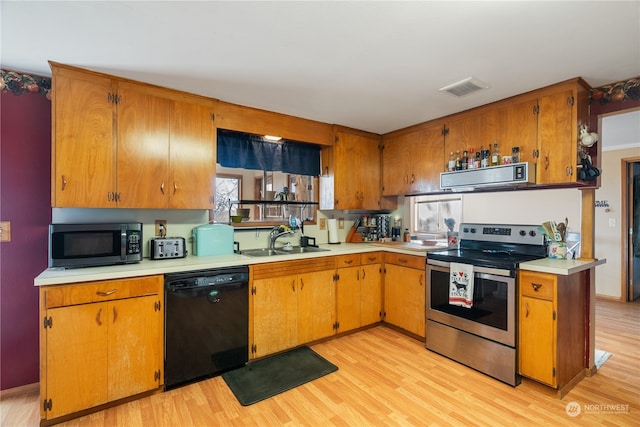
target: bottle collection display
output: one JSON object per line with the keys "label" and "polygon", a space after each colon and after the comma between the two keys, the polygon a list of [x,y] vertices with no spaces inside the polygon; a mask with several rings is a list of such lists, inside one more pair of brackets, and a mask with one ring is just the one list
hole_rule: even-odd
{"label": "bottle collection display", "polygon": [[362,234],[362,241],[379,241],[390,237],[390,215],[366,215],[361,218],[360,226],[358,228],[357,232]]}
{"label": "bottle collection display", "polygon": [[500,148],[498,142],[494,141],[487,150],[482,147],[476,152],[473,147],[463,151],[457,150],[455,153],[451,151],[446,167],[446,171],[450,172],[462,170],[483,168],[521,162],[521,154],[518,146],[512,147],[510,156],[501,156]]}

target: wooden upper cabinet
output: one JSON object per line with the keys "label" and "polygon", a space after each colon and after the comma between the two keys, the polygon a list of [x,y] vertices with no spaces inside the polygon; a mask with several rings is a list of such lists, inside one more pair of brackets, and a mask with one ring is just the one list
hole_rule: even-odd
{"label": "wooden upper cabinet", "polygon": [[537,100],[532,99],[515,102],[501,107],[493,109],[489,115],[489,139],[493,138],[500,144],[502,156],[511,156],[513,147],[518,147],[520,155],[520,162],[536,162],[535,156],[537,144]]}
{"label": "wooden upper cabinet", "polygon": [[[446,121],[445,142],[445,154],[447,161],[452,151],[455,157],[459,151],[460,158],[465,150],[469,151],[471,147],[476,151],[483,149],[490,149],[497,140],[488,131],[487,125],[489,114],[486,110],[469,113],[463,113],[451,117]],[[444,161],[441,167],[441,172],[445,171]]]}
{"label": "wooden upper cabinet", "polygon": [[111,100],[115,91],[111,79],[60,68],[52,67],[53,74],[52,123],[52,207],[104,207],[112,205],[108,199],[109,194],[114,191],[116,179],[116,151],[114,147],[115,132],[114,127],[115,105]]}
{"label": "wooden upper cabinet", "polygon": [[173,101],[171,116],[170,143],[170,174],[167,191],[170,195],[170,207],[178,209],[212,209],[215,197],[216,152],[217,144],[212,105],[179,101]]}
{"label": "wooden upper cabinet", "polygon": [[213,208],[216,158],[216,137],[214,121],[214,100],[53,63],[51,65],[53,74],[52,177],[52,207],[94,207],[208,209]]}
{"label": "wooden upper cabinet", "polygon": [[171,101],[140,90],[136,85],[121,82],[118,87],[117,122],[117,190],[118,195],[117,206],[124,208],[168,208],[169,138],[169,132]]}
{"label": "wooden upper cabinet", "polygon": [[374,210],[380,208],[380,139],[379,135],[342,128],[338,128],[335,133],[335,141],[333,147],[324,148],[322,155],[322,174],[320,182],[320,209],[367,209]]}
{"label": "wooden upper cabinet", "polygon": [[580,162],[578,154],[578,139],[580,126],[589,124],[588,105],[589,87],[579,78],[578,80],[555,86],[542,93],[538,100],[539,107],[538,128],[538,146],[539,154],[536,175],[538,184],[555,184],[574,183],[578,182],[578,166]]}
{"label": "wooden upper cabinet", "polygon": [[412,129],[391,133],[383,136],[382,171],[382,195],[387,196],[425,193],[439,190],[439,175],[444,169],[444,145],[443,126],[439,121],[426,126],[420,126]]}

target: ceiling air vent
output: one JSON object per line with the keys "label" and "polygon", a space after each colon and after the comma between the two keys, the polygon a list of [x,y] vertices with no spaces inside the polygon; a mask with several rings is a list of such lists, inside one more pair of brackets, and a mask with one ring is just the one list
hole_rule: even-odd
{"label": "ceiling air vent", "polygon": [[489,86],[472,77],[470,77],[460,81],[441,88],[438,90],[443,92],[447,92],[455,96],[461,97],[480,90],[487,89]]}

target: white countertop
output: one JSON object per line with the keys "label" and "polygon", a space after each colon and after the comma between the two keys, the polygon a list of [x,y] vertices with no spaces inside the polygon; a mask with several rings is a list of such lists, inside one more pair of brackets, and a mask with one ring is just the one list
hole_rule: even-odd
{"label": "white countertop", "polygon": [[569,275],[598,266],[599,265],[606,263],[606,259],[569,259],[565,260],[546,258],[520,263],[519,268],[522,270],[549,273],[559,275]]}
{"label": "white countertop", "polygon": [[426,251],[446,249],[442,247],[428,246],[412,243],[391,242],[387,243],[351,243],[329,244],[319,245],[328,251],[300,254],[292,254],[262,257],[253,257],[237,254],[202,257],[190,255],[185,258],[165,260],[153,260],[145,259],[139,263],[131,264],[71,269],[51,268],[44,271],[34,279],[34,286],[41,286],[114,279],[188,271],[209,269],[301,259],[378,251],[386,251],[421,256],[426,256]]}

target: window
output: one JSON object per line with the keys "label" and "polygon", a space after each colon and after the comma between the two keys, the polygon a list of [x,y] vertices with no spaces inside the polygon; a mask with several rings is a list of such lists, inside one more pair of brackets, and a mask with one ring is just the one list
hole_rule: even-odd
{"label": "window", "polygon": [[411,204],[413,207],[411,216],[412,232],[416,234],[446,234],[448,229],[444,219],[452,218],[455,224],[454,231],[457,231],[462,218],[462,199],[460,196],[454,197],[430,196],[419,196],[412,197]]}
{"label": "window", "polygon": [[215,208],[213,214],[213,218],[214,222],[223,223],[228,223],[230,219],[229,216],[230,201],[242,199],[242,175],[236,175],[216,174],[216,193]]}
{"label": "window", "polygon": [[[288,221],[291,215],[307,222],[315,222],[318,194],[318,177],[320,173],[320,146],[298,141],[283,140],[277,143],[266,141],[262,136],[229,130],[217,129],[217,151],[216,206],[213,216],[214,222],[229,223],[229,210],[233,216],[237,208],[249,209],[249,216],[237,226],[247,225],[254,226],[281,224]],[[230,203],[244,200],[246,203]]]}

